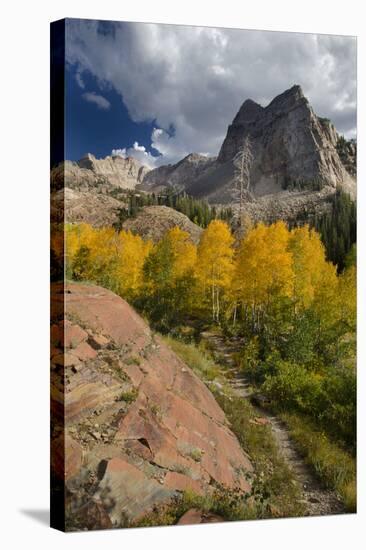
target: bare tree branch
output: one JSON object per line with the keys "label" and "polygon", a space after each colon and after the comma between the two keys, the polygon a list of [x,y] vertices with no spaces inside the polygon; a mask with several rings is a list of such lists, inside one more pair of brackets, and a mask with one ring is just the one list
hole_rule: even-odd
{"label": "bare tree branch", "polygon": [[239,225],[241,223],[243,208],[244,197],[250,193],[250,171],[253,160],[252,148],[249,136],[247,135],[244,140],[241,148],[234,158],[234,165],[235,169],[234,178],[235,191],[239,199]]}

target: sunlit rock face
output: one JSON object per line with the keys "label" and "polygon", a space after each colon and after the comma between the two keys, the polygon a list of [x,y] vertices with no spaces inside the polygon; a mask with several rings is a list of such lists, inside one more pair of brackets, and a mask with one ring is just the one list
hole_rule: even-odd
{"label": "sunlit rock face", "polygon": [[155,334],[129,304],[110,291],[94,285],[67,283],[65,287],[65,304],[62,284],[55,284],[52,289],[53,319],[51,330],[52,403],[53,418],[66,423],[64,436],[56,423],[53,433],[53,474],[65,481],[69,502],[76,503],[83,497],[87,484],[93,481],[94,498],[84,506],[97,505],[105,525],[118,526],[123,515],[134,521],[160,504],[168,503],[186,489],[202,495],[210,493],[217,484],[229,489],[250,491],[253,466],[230,428],[224,413],[207,387],[179,357]]}
{"label": "sunlit rock face", "polygon": [[108,156],[99,160],[92,154],[88,153],[83,158],[76,162],[66,161],[53,168],[51,172],[51,186],[55,190],[65,187],[79,190],[92,189],[96,189],[103,192],[114,188],[135,190],[136,185],[142,183],[145,175],[149,172],[148,168],[135,159],[131,157],[124,158],[120,156]]}
{"label": "sunlit rock face", "polygon": [[296,85],[273,99],[268,106],[263,107],[251,99],[245,101],[229,126],[217,158],[209,158],[198,155],[190,155],[175,165],[163,166],[149,172],[144,178],[142,188],[148,190],[174,186],[196,197],[203,197],[214,203],[226,203],[235,202],[235,170],[234,159],[243,146],[245,138],[249,136],[253,158],[250,171],[250,196],[252,200],[281,193],[287,190],[294,192],[304,192],[320,191],[325,188],[331,194],[338,185],[355,197],[356,186],[353,174],[347,171],[338,154],[337,147],[338,135],[334,126],[329,120],[318,118],[300,87]]}
{"label": "sunlit rock face", "polygon": [[305,188],[311,184],[318,182],[320,186],[329,186],[334,188],[338,185],[352,186],[352,179],[345,169],[340,159],[336,148],[338,135],[331,122],[317,117],[302,91],[300,86],[294,86],[275,98],[265,109],[251,100],[245,101],[229,128],[218,157],[218,163],[230,162],[241,148],[245,137],[250,136],[254,158],[251,174],[251,191],[258,196],[276,192],[291,184],[297,184]]}

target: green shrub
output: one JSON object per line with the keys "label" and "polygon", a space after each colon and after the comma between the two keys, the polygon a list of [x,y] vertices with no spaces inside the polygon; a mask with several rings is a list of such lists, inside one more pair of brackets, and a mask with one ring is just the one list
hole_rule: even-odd
{"label": "green shrub", "polygon": [[253,495],[237,490],[229,490],[218,487],[211,493],[204,496],[198,495],[190,491],[185,491],[181,496],[176,498],[171,504],[158,507],[138,521],[131,525],[131,527],[141,527],[163,525],[171,525],[176,524],[180,517],[190,509],[194,508],[200,510],[205,513],[211,512],[220,516],[226,521],[235,521],[253,519],[257,517],[255,498],[249,499]]}
{"label": "green shrub", "polygon": [[130,404],[134,402],[137,398],[138,394],[138,390],[135,388],[131,389],[131,390],[121,393],[117,400],[119,401],[123,401],[128,404]]}
{"label": "green shrub", "polygon": [[276,370],[275,374],[267,375],[265,381],[262,386],[262,389],[266,395],[282,409],[296,409],[302,412],[307,412],[317,410],[317,404],[321,394],[321,377],[299,365],[283,361],[278,361],[276,365]]}
{"label": "green shrub", "polygon": [[356,374],[353,368],[345,367],[331,368],[329,367],[323,379],[323,399],[321,403],[322,408],[321,419],[322,423],[332,435],[345,443],[351,450],[355,450],[356,446],[356,416],[357,412],[356,407]]}
{"label": "green shrub", "polygon": [[258,336],[254,336],[244,345],[241,351],[238,355],[238,359],[240,368],[242,372],[246,374],[253,380],[257,379],[258,373],[259,347],[259,343]]}

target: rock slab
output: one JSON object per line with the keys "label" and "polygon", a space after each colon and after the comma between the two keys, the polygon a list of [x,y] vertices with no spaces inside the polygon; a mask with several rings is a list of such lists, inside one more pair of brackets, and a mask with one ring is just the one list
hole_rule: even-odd
{"label": "rock slab", "polygon": [[[209,494],[216,484],[231,489],[250,491],[253,466],[230,428],[223,412],[206,386],[147,325],[131,306],[110,291],[93,285],[66,283],[65,296],[66,321],[55,321],[52,333],[55,339],[53,346],[59,346],[63,324],[65,329],[64,350],[67,361],[60,361],[58,353],[52,357],[52,410],[61,420],[65,419],[65,445],[60,438],[59,429],[54,429],[53,440],[59,442],[55,456],[56,472],[66,474],[66,485],[72,498],[85,504],[81,494],[85,489],[85,478],[93,481],[93,500],[88,510],[104,508],[113,527],[122,525],[125,518],[134,522],[158,506],[168,504],[186,489],[201,495]],[[63,299],[60,285],[54,284],[53,289],[54,310],[61,312]],[[67,455],[62,457],[62,444]]]}

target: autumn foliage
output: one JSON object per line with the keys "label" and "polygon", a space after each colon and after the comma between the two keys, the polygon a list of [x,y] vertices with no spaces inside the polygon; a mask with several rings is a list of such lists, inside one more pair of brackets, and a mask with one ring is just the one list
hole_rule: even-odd
{"label": "autumn foliage", "polygon": [[[62,266],[65,253],[66,278],[83,281],[92,281],[114,291],[129,301],[150,320],[153,327],[163,332],[173,332],[175,327],[189,324],[196,328],[212,324],[219,325],[228,334],[239,334],[245,343],[240,356],[241,367],[278,405],[311,417],[326,430],[335,432],[346,444],[355,447],[355,390],[356,286],[355,254],[351,254],[346,261],[347,268],[337,274],[337,266],[327,260],[324,246],[318,233],[307,225],[291,229],[282,221],[267,225],[260,223],[253,227],[249,226],[242,240],[237,243],[227,223],[221,220],[212,220],[204,231],[197,246],[191,240],[189,234],[176,227],[168,231],[157,244],[143,240],[140,236],[124,231],[117,232],[110,227],[94,228],[86,224],[69,224],[53,233],[52,253]],[[62,230],[66,238],[63,247]]]}
{"label": "autumn foliage", "polygon": [[[90,280],[109,288],[132,302],[136,301],[143,308],[152,308],[154,300],[161,300],[160,317],[173,317],[179,304],[179,322],[184,317],[198,317],[218,323],[235,324],[245,320],[256,334],[265,330],[271,316],[277,315],[281,309],[291,313],[294,319],[310,308],[319,321],[320,331],[338,323],[354,327],[355,297],[355,269],[351,266],[338,276],[335,266],[326,260],[325,250],[318,233],[307,225],[289,230],[283,221],[268,225],[260,223],[249,230],[239,244],[235,244],[230,228],[223,220],[213,220],[203,232],[198,246],[192,243],[188,234],[177,227],[168,231],[159,243],[155,244],[127,231],[116,232],[111,228],[94,228],[87,224],[65,225],[66,276],[78,280]],[[54,254],[60,254],[60,236],[54,233]]]}

